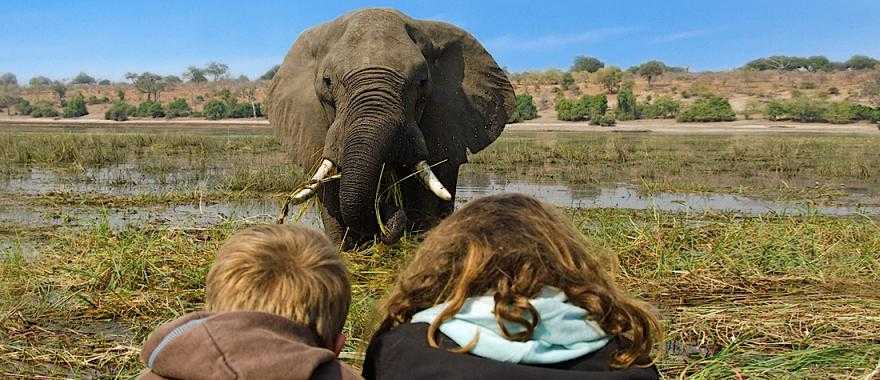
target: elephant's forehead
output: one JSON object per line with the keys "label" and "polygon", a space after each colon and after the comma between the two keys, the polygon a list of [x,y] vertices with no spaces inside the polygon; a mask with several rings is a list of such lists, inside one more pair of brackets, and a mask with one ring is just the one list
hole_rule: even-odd
{"label": "elephant's forehead", "polygon": [[394,14],[376,14],[373,13],[350,20],[345,31],[335,45],[331,52],[339,69],[350,70],[366,66],[383,66],[393,68],[404,74],[410,74],[415,67],[424,64],[424,58],[419,48],[408,35],[404,22]]}

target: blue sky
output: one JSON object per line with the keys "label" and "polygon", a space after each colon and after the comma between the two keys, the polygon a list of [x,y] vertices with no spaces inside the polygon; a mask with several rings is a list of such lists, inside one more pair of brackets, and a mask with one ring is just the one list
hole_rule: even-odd
{"label": "blue sky", "polygon": [[880,0],[724,1],[513,1],[446,0],[442,1],[201,1],[5,1],[0,30],[0,72],[13,71],[23,83],[36,74],[68,79],[82,70],[100,78],[119,80],[125,72],[147,70],[164,74],[180,74],[186,66],[203,64],[212,60],[227,63],[234,74],[258,75],[280,61],[300,31],[351,10],[373,6],[395,7],[414,17],[452,22],[475,34],[503,66],[515,71],[569,66],[574,55],[591,55],[624,68],[653,58],[695,70],[718,70],[736,67],[753,58],[775,54],[802,55],[822,54],[839,61],[853,54],[880,56]]}

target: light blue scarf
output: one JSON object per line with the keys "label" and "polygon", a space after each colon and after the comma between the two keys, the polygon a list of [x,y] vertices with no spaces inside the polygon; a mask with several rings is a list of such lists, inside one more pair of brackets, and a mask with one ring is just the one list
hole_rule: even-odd
{"label": "light blue scarf", "polygon": [[[504,362],[534,364],[546,364],[557,363],[577,358],[600,349],[606,345],[609,339],[599,325],[587,319],[587,312],[583,309],[566,302],[567,298],[563,291],[551,287],[545,287],[536,299],[529,300],[540,316],[540,321],[529,341],[521,342],[511,341],[504,338],[494,315],[494,298],[490,295],[475,297],[467,299],[458,313],[440,326],[440,331],[461,346],[465,346],[477,337],[477,343],[469,353],[482,357]],[[446,307],[445,302],[413,315],[412,322],[431,323]],[[513,333],[523,330],[519,325],[507,324],[508,330]]]}

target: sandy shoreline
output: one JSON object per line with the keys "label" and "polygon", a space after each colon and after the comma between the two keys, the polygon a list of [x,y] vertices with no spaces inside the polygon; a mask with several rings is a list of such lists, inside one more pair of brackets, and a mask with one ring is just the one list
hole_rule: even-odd
{"label": "sandy shoreline", "polygon": [[[860,123],[840,125],[821,123],[778,122],[763,120],[741,120],[730,122],[702,123],[680,123],[673,120],[641,120],[620,122],[614,127],[593,126],[586,122],[561,122],[546,118],[542,118],[527,122],[507,125],[505,130],[509,132],[614,132],[634,133],[647,132],[659,133],[716,134],[781,133],[812,133],[880,135],[880,127],[874,124]],[[18,129],[49,132],[54,129],[101,130],[148,128],[152,129],[164,127],[186,129],[218,129],[233,128],[239,130],[252,130],[257,129],[263,132],[269,132],[271,127],[267,119],[249,120],[236,119],[226,120],[180,119],[169,120],[135,119],[123,122],[91,119],[42,119],[9,117],[0,119],[0,131]]]}

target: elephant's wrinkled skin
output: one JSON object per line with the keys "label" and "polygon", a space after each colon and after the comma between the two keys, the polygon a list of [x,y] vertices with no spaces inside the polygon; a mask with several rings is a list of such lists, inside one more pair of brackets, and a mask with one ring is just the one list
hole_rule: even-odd
{"label": "elephant's wrinkled skin", "polygon": [[[479,152],[499,136],[514,106],[514,93],[506,75],[480,44],[468,32],[447,23],[413,19],[393,9],[365,9],[348,14],[303,32],[294,44],[274,78],[268,92],[269,119],[299,165],[314,172],[323,161],[342,177],[315,187],[322,206],[322,216],[327,234],[348,247],[371,239],[377,235],[385,242],[396,241],[403,231],[428,228],[452,210],[459,166],[467,161],[467,152]],[[420,161],[427,161],[452,199],[444,200],[421,184],[417,175],[401,182],[399,197],[392,197],[385,191],[392,178],[400,179],[413,172]],[[376,215],[377,209],[382,221],[381,228]]]}

